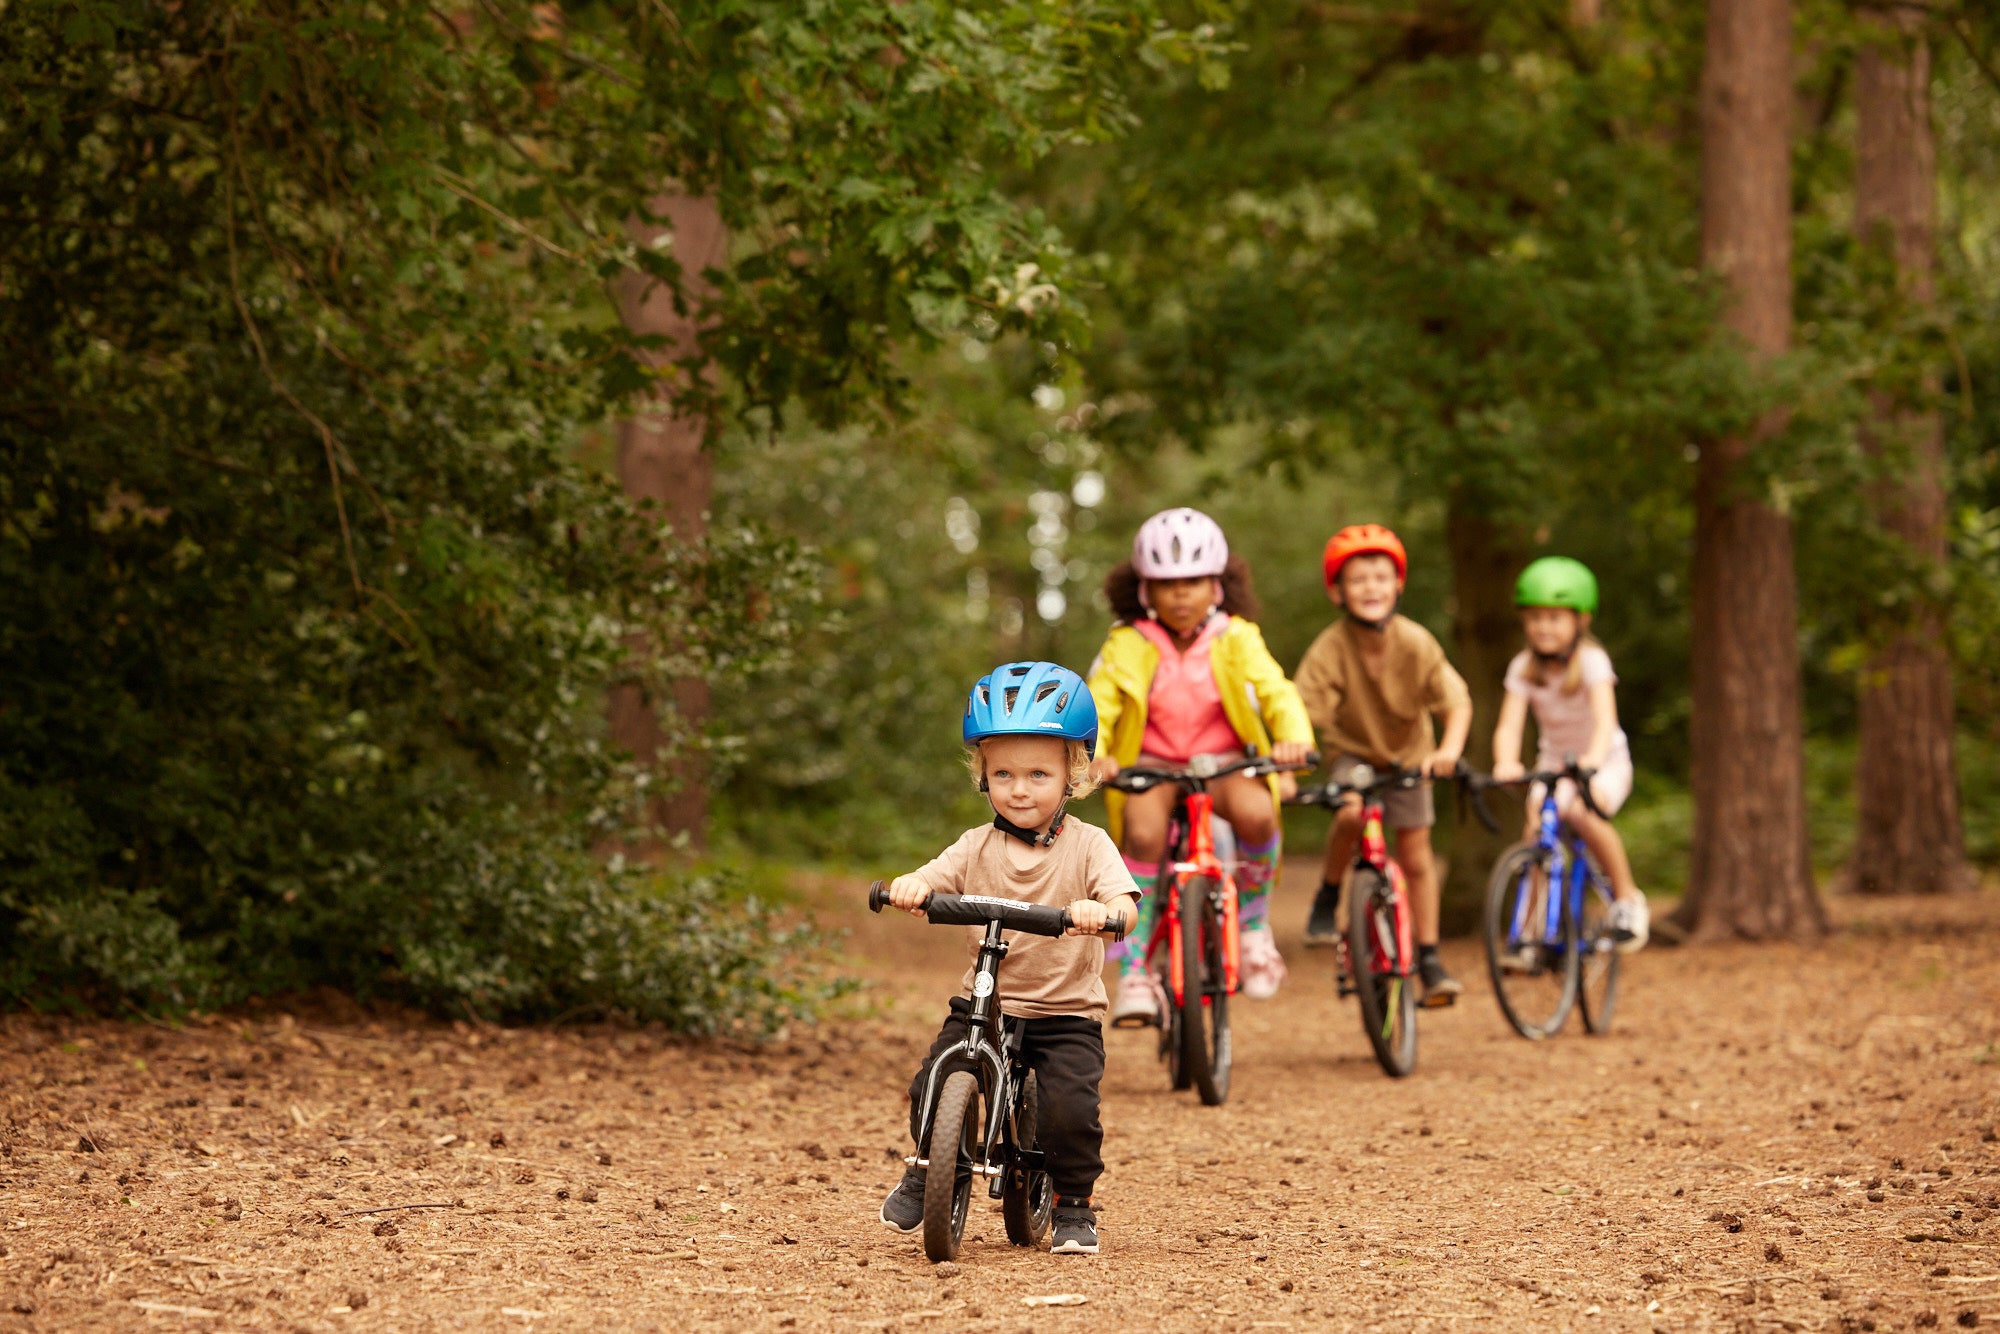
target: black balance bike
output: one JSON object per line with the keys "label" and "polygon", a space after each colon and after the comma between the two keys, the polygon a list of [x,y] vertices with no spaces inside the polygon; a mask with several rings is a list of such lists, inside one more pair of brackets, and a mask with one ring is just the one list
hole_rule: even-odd
{"label": "black balance bike", "polygon": [[[1038,1095],[1036,1074],[1024,1066],[1022,1021],[1004,1018],[996,1002],[998,970],[1008,951],[1003,929],[1058,938],[1072,925],[1068,910],[992,897],[932,893],[923,909],[933,925],[985,926],[973,980],[967,1038],[940,1054],[927,1075],[918,1120],[917,1153],[905,1161],[925,1170],[923,1241],[926,1257],[935,1262],[951,1261],[959,1251],[975,1178],[987,1178],[989,1197],[1000,1199],[1008,1241],[1027,1248],[1044,1245],[1051,1228],[1054,1196],[1038,1141]],[[878,913],[890,902],[885,882],[875,881],[869,890],[869,908]],[[1128,926],[1122,913],[1110,916],[1103,933],[1122,939]]]}

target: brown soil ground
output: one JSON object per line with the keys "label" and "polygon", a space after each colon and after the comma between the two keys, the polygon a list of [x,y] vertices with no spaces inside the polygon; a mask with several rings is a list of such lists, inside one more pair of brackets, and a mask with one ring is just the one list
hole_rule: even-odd
{"label": "brown soil ground", "polygon": [[[1834,904],[1840,930],[1824,945],[1650,950],[1632,960],[1614,1034],[1530,1044],[1510,1035],[1488,994],[1475,945],[1447,947],[1469,993],[1455,1010],[1425,1013],[1418,1073],[1395,1083],[1369,1058],[1351,1003],[1334,999],[1328,957],[1288,947],[1293,979],[1275,1002],[1239,1005],[1234,1094],[1220,1110],[1169,1092],[1146,1033],[1112,1033],[1104,1101],[1108,1170],[1098,1189],[1105,1249],[1099,1258],[1058,1258],[1014,1249],[982,1200],[956,1273],[940,1273],[874,1216],[901,1167],[904,1086],[962,966],[958,933],[855,910],[855,885],[823,887],[826,922],[848,927],[851,966],[877,980],[865,1010],[751,1051],[620,1030],[495,1030],[304,1009],[212,1018],[184,1028],[10,1017],[0,1029],[6,1103],[0,1145],[0,1329],[168,1328],[293,1330],[766,1328],[1627,1330],[1952,1328],[2000,1319],[2000,892],[1932,903]],[[1280,943],[1295,944],[1304,906],[1296,892],[1279,908]],[[1084,1297],[1075,1307],[1024,1304],[1057,1293]]]}

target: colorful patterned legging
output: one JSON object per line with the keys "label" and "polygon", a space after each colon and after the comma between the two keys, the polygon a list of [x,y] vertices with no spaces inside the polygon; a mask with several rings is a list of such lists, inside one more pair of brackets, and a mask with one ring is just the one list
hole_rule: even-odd
{"label": "colorful patterned legging", "polygon": [[[1240,930],[1266,929],[1271,887],[1275,879],[1282,845],[1282,831],[1275,831],[1265,844],[1238,846],[1238,864],[1235,875],[1238,891],[1238,914]],[[1117,961],[1122,975],[1144,969],[1147,947],[1158,919],[1158,895],[1155,891],[1159,873],[1159,863],[1139,861],[1128,856],[1124,862],[1143,892],[1138,905],[1137,922],[1125,940],[1111,947],[1108,954]]]}

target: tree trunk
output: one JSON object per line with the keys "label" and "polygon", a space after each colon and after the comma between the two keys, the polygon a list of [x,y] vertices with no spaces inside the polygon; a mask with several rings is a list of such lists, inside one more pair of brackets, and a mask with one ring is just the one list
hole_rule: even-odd
{"label": "tree trunk", "polygon": [[[676,310],[672,293],[638,274],[627,274],[617,285],[622,318],[635,333],[663,336],[666,345],[645,355],[662,367],[692,349],[697,332],[697,304],[709,291],[700,274],[725,263],[728,238],[713,198],[665,195],[649,202],[651,221],[635,220],[631,230],[642,245],[670,233],[674,254],[685,274],[686,311]],[[696,541],[705,535],[713,487],[713,458],[704,448],[708,421],[697,415],[675,415],[664,391],[617,428],[617,467],[624,490],[636,500],[653,502],[680,538]],[[668,700],[655,699],[637,685],[615,686],[608,705],[611,739],[660,772],[670,791],[653,805],[652,817],[674,836],[698,847],[705,839],[708,799],[705,770],[697,754],[687,754],[660,770],[666,733],[659,710],[669,706],[678,716],[675,731],[686,735],[705,724],[710,702],[707,681],[694,677],[676,683]]]}
{"label": "tree trunk", "polygon": [[[1964,855],[1954,761],[1952,682],[1938,607],[1923,601],[1916,608],[1870,627],[1881,646],[1863,669],[1859,690],[1860,746],[1856,777],[1858,829],[1846,882],[1861,892],[1940,892],[1970,884]],[[1933,303],[1937,171],[1930,113],[1930,55],[1918,13],[1877,8],[1861,12],[1868,39],[1859,56],[1856,75],[1856,229],[1863,243],[1880,244],[1893,255],[1902,300],[1919,307]],[[1874,419],[1863,432],[1864,445],[1882,466],[1872,497],[1877,522],[1922,561],[1940,567],[1947,555],[1942,425],[1937,413],[1884,390],[1872,395]]]}
{"label": "tree trunk", "polygon": [[[1527,535],[1495,523],[1464,492],[1454,491],[1448,501],[1446,532],[1454,589],[1454,638],[1458,663],[1470,689],[1475,717],[1465,756],[1475,769],[1492,769],[1492,729],[1499,716],[1504,672],[1520,641],[1518,616],[1512,598],[1514,579],[1527,560]],[[1518,839],[1521,823],[1518,805],[1496,792],[1487,801],[1499,823],[1498,833],[1488,831],[1473,818],[1460,818],[1450,832],[1448,872],[1443,886],[1442,923],[1444,932],[1455,935],[1478,930],[1488,874],[1499,853]]]}
{"label": "tree trunk", "polygon": [[[1801,684],[1796,633],[1796,584],[1791,521],[1752,490],[1744,459],[1783,419],[1773,415],[1744,438],[1705,442],[1697,468],[1692,606],[1692,781],[1696,807],[1690,886],[1675,923],[1697,937],[1767,938],[1817,934],[1824,929],[1824,913],[1812,880],[1804,791]],[[1726,279],[1731,297],[1726,323],[1758,357],[1779,353],[1788,346],[1791,320],[1790,118],[1793,95],[1790,0],[1709,0],[1702,92],[1703,165],[1702,248],[1704,261]]]}

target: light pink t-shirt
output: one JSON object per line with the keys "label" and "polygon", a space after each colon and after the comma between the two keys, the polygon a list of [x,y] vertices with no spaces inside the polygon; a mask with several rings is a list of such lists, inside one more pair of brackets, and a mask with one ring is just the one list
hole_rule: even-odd
{"label": "light pink t-shirt", "polygon": [[[1547,683],[1536,684],[1531,674],[1533,660],[1530,651],[1522,650],[1510,663],[1503,682],[1506,692],[1525,698],[1534,714],[1539,736],[1536,768],[1548,770],[1560,768],[1567,756],[1582,756],[1589,750],[1594,730],[1590,704],[1590,690],[1599,683],[1615,683],[1617,676],[1607,652],[1598,645],[1582,645],[1578,650],[1582,686],[1572,694],[1563,692],[1563,672],[1551,672]],[[1615,734],[1608,759],[1630,752],[1622,729]]]}
{"label": "light pink t-shirt", "polygon": [[1238,750],[1242,744],[1226,716],[1211,664],[1212,645],[1230,626],[1228,615],[1212,615],[1184,653],[1175,645],[1171,633],[1151,618],[1136,622],[1135,628],[1159,650],[1159,661],[1149,689],[1146,722],[1141,749],[1147,756],[1184,765],[1196,755]]}

